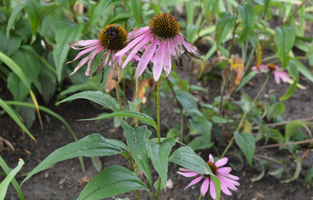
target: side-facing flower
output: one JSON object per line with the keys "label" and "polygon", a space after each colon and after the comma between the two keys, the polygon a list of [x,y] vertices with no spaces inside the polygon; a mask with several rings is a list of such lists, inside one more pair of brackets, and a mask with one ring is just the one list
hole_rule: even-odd
{"label": "side-facing flower", "polygon": [[269,71],[273,72],[275,80],[277,84],[280,84],[281,80],[284,82],[288,82],[292,80],[289,77],[288,73],[287,73],[284,71],[280,70],[280,69],[277,65],[271,64],[265,65],[263,64],[259,66],[259,70],[258,69],[256,66],[252,67],[252,70],[256,71],[260,71],[269,72]]}
{"label": "side-facing flower", "polygon": [[[122,64],[122,59],[121,61],[122,56],[118,57],[115,56],[115,53],[119,50],[125,47],[125,43],[128,35],[125,29],[119,25],[111,24],[106,26],[101,32],[98,39],[88,40],[84,40],[73,42],[68,43],[73,49],[78,50],[83,50],[71,61],[67,62],[67,64],[77,60],[82,56],[88,53],[91,53],[81,60],[74,70],[70,75],[74,74],[80,68],[88,61],[87,70],[86,68],[85,75],[89,77],[95,57],[101,52],[103,51],[102,55],[101,55],[103,59],[100,64],[92,74],[94,76],[103,71],[105,66],[108,62],[111,57],[109,64],[115,72],[115,68],[117,64],[120,65]],[[117,80],[117,74],[113,74],[112,78]]]}
{"label": "side-facing flower", "polygon": [[[235,191],[238,189],[235,187],[241,185],[235,180],[239,180],[239,177],[230,174],[231,170],[232,170],[231,167],[221,167],[223,166],[227,163],[228,159],[226,157],[221,159],[216,162],[214,162],[214,158],[210,153],[209,157],[209,161],[207,163],[209,166],[213,174],[217,177],[218,177],[221,183],[221,190],[227,195],[232,195],[232,193],[228,190],[230,189]],[[199,176],[193,180],[185,189],[193,185],[194,185],[204,179],[200,191],[202,196],[206,196],[205,195],[210,187],[210,194],[213,199],[216,199],[216,190],[213,182],[209,175],[201,175],[196,172],[192,171],[188,169],[180,168],[178,174],[182,175],[186,177],[192,177]]]}
{"label": "side-facing flower", "polygon": [[150,60],[153,64],[153,78],[158,81],[163,69],[166,77],[170,73],[172,65],[172,58],[176,62],[177,66],[181,68],[182,62],[182,54],[189,58],[191,56],[200,59],[199,55],[201,55],[197,48],[188,42],[187,42],[185,38],[178,33],[180,29],[179,25],[175,19],[171,14],[166,13],[162,13],[152,18],[148,26],[135,30],[129,33],[128,38],[129,42],[127,46],[117,53],[116,56],[121,56],[130,51],[128,56],[121,67],[124,68],[132,58],[138,54],[138,52],[143,52],[143,53],[138,63],[135,75],[136,79],[143,73],[147,66]]}

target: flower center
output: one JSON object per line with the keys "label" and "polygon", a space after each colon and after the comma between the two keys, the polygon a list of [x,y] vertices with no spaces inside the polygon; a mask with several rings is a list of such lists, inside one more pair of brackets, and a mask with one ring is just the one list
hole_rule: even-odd
{"label": "flower center", "polygon": [[276,65],[272,64],[268,64],[267,66],[269,70],[274,71],[276,70]]}
{"label": "flower center", "polygon": [[174,38],[178,33],[180,29],[179,25],[175,19],[171,14],[165,13],[161,13],[154,17],[153,17],[149,23],[149,27],[154,34],[159,37],[167,39],[168,38]]}
{"label": "flower center", "polygon": [[128,35],[126,31],[122,26],[114,24],[112,24],[105,26],[105,27],[101,32],[99,36],[99,40],[100,40],[102,46],[108,49],[115,50],[119,50],[125,47],[125,43]]}
{"label": "flower center", "polygon": [[215,164],[215,163],[209,161],[209,162],[206,163],[209,165],[209,166],[211,170],[214,175],[217,175],[217,171],[218,169],[216,165]]}

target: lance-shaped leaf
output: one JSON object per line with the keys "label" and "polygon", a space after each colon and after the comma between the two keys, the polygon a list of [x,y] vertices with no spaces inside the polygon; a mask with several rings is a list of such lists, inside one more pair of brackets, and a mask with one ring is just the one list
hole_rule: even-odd
{"label": "lance-shaped leaf", "polygon": [[220,43],[225,41],[228,35],[229,34],[230,34],[234,27],[236,23],[236,16],[229,14],[231,13],[225,12],[223,13],[221,13],[220,16],[219,20],[216,25],[216,33],[215,37],[217,45],[221,44]]}
{"label": "lance-shaped leaf", "polygon": [[122,152],[120,143],[115,140],[111,139],[106,139],[99,134],[93,133],[76,142],[71,143],[65,146],[58,149],[52,153],[46,158],[36,167],[31,171],[23,181],[24,182],[32,176],[37,173],[43,170],[50,165],[58,162],[76,157],[83,156],[89,157],[102,156],[108,156],[118,154]]}
{"label": "lance-shaped leaf", "polygon": [[244,154],[250,165],[251,167],[252,163],[252,159],[255,151],[255,140],[252,134],[243,132],[244,133],[240,133],[237,131],[234,132],[235,141],[236,143]]}
{"label": "lance-shaped leaf", "polygon": [[292,47],[293,47],[295,39],[295,34],[294,29],[293,29],[289,27],[281,27],[283,28],[277,27],[274,39],[276,43],[277,47],[277,52],[283,67],[285,67],[288,65],[289,61],[289,56],[288,54]]}
{"label": "lance-shaped leaf", "polygon": [[239,45],[241,45],[249,36],[253,29],[255,22],[255,11],[254,7],[250,4],[245,4],[247,5],[239,5],[237,9],[238,9],[239,15],[242,21],[243,29],[238,41]]}
{"label": "lance-shaped leaf", "polygon": [[99,115],[98,117],[89,119],[82,119],[85,120],[98,120],[113,117],[130,117],[139,119],[144,121],[148,123],[154,127],[156,130],[157,128],[157,126],[155,121],[149,116],[145,114],[138,112],[129,110],[126,110],[122,111],[117,111],[109,114],[105,113]]}
{"label": "lance-shaped leaf", "polygon": [[77,199],[78,200],[82,200],[99,199],[111,197],[120,194],[128,192],[134,190],[148,190],[144,183],[137,177],[135,173],[121,166],[112,166],[102,171],[93,178],[88,183]]}
{"label": "lance-shaped leaf", "polygon": [[117,101],[110,95],[103,92],[97,91],[85,91],[73,95],[64,99],[61,101],[57,103],[57,105],[64,102],[71,101],[77,99],[86,99],[94,102],[100,105],[115,111],[119,110],[119,106]]}
{"label": "lance-shaped leaf", "polygon": [[169,158],[169,162],[173,162],[187,169],[191,170],[200,174],[204,174],[209,175],[207,174],[214,175],[206,162],[199,156],[189,147],[181,147],[175,151],[171,154]]}
{"label": "lance-shaped leaf", "polygon": [[169,138],[165,140],[160,145],[154,142],[150,141],[147,148],[148,148],[148,154],[151,159],[152,162],[154,167],[160,176],[161,178],[161,183],[164,189],[165,188],[166,190],[166,186],[168,167],[168,158],[172,148],[175,143],[175,139],[173,138]]}
{"label": "lance-shaped leaf", "polygon": [[78,24],[76,25],[63,22],[61,24],[60,22],[56,28],[55,34],[55,38],[56,44],[53,49],[53,57],[56,68],[58,81],[60,82],[63,68],[63,65],[67,56],[69,48],[68,42],[72,42],[78,40],[81,34],[83,28],[83,24]]}
{"label": "lance-shaped leaf", "polygon": [[134,128],[130,127],[125,121],[122,121],[121,124],[125,131],[126,135],[126,140],[133,158],[142,170],[146,176],[151,186],[152,182],[152,178],[148,160],[148,156],[146,147],[148,143],[149,138],[151,134],[151,131],[147,131],[146,127],[140,126],[138,126]]}

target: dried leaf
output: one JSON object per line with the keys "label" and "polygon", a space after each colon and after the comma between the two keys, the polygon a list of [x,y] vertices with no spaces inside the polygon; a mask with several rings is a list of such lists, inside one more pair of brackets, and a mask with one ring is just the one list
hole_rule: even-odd
{"label": "dried leaf", "polygon": [[233,57],[229,59],[230,67],[232,74],[231,81],[231,85],[234,84],[237,86],[240,84],[242,77],[242,73],[244,69],[244,66],[241,58],[236,56],[233,56]]}
{"label": "dried leaf", "polygon": [[[110,75],[109,73],[105,88],[105,92],[108,93],[115,88],[115,80],[112,79],[112,78],[114,71],[111,67],[110,70]],[[117,70],[117,74],[119,78],[118,81],[119,83],[121,80],[120,75],[120,71],[118,67]]]}
{"label": "dried leaf", "polygon": [[266,197],[262,194],[258,192],[256,192],[256,195],[261,198],[265,199]]}
{"label": "dried leaf", "polygon": [[6,143],[6,144],[14,153],[15,150],[13,145],[11,144],[13,143],[11,143],[7,140],[3,138],[0,136],[0,142],[4,141],[2,142]]}
{"label": "dried leaf", "polygon": [[[149,97],[150,95],[153,91],[155,87],[155,82],[153,78],[148,78],[150,79],[147,79],[140,81],[138,88],[138,98],[142,100],[142,103],[145,103],[147,99],[148,95]],[[135,94],[134,94],[132,102],[134,102],[135,98]]]}

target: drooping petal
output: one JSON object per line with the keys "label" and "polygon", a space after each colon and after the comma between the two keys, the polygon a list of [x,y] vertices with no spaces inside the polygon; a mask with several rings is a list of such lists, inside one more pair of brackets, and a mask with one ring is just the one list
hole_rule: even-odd
{"label": "drooping petal", "polygon": [[92,66],[94,62],[94,60],[98,53],[99,53],[104,49],[99,48],[97,49],[89,55],[91,55],[91,56],[88,63],[87,68],[85,72],[85,75],[88,76],[90,75],[90,73]]}
{"label": "drooping petal", "polygon": [[[72,63],[73,62],[80,58],[82,56],[97,48],[99,48],[99,47],[100,46],[95,46],[91,47],[80,52],[72,61],[68,61],[66,64]],[[102,48],[104,47],[100,47],[101,48]]]}
{"label": "drooping petal", "polygon": [[68,43],[73,49],[78,50],[84,49],[94,45],[98,45],[100,44],[100,40],[96,39],[92,39],[94,40],[82,40],[74,42],[70,42]]}
{"label": "drooping petal", "polygon": [[202,185],[201,184],[201,188],[200,191],[202,196],[205,196],[206,192],[207,193],[209,186],[209,182],[210,184],[209,180],[208,176],[207,179],[206,177]]}
{"label": "drooping petal", "polygon": [[200,176],[195,179],[191,182],[190,183],[186,188],[185,186],[185,189],[191,186],[196,184],[200,181],[201,181],[204,175],[203,175],[201,176]]}
{"label": "drooping petal", "polygon": [[171,70],[172,65],[171,58],[170,47],[170,43],[167,42],[169,41],[165,42],[164,53],[164,64],[163,68],[165,73],[165,76],[168,76]]}
{"label": "drooping petal", "polygon": [[278,84],[280,84],[280,79],[279,74],[275,71],[272,73],[274,74],[275,82]]}
{"label": "drooping petal", "polygon": [[215,165],[218,167],[225,165],[228,161],[228,158],[225,157],[221,159],[216,162]]}
{"label": "drooping petal", "polygon": [[70,76],[73,74],[85,64],[91,57],[91,55],[88,55],[88,56],[82,59],[79,63],[74,69],[72,73],[71,72]]}
{"label": "drooping petal", "polygon": [[156,38],[154,41],[144,53],[139,62],[136,70],[135,77],[137,78],[142,74],[150,60],[154,53],[155,53],[156,47],[158,43],[158,39]]}
{"label": "drooping petal", "polygon": [[211,178],[210,181],[210,193],[211,197],[215,200],[216,198],[216,191],[215,186]]}
{"label": "drooping petal", "polygon": [[173,40],[171,39],[172,38],[168,39],[170,49],[171,55],[176,56],[177,52],[176,54],[175,48],[173,44]]}
{"label": "drooping petal", "polygon": [[287,82],[287,81],[291,80],[289,77],[288,73],[287,73],[284,71],[277,71],[277,72],[282,80],[283,82]]}
{"label": "drooping petal", "polygon": [[227,195],[232,195],[232,194],[226,186],[227,185],[225,185],[221,183],[221,190]]}
{"label": "drooping petal", "polygon": [[[136,42],[140,42],[137,44],[138,43],[132,44],[135,46],[132,46],[128,49],[132,48],[132,49],[127,58],[124,62],[122,66],[122,69],[127,65],[129,61],[133,58],[142,47],[144,45],[153,37],[153,34],[146,34],[148,35],[143,35],[141,38],[141,36],[134,40],[135,42],[137,39],[141,39]],[[124,49],[131,45],[131,44],[133,41],[123,49],[117,53],[116,52],[116,56],[117,54],[124,51]]]}
{"label": "drooping petal", "polygon": [[185,177],[193,177],[199,175],[197,172],[176,172],[179,174]]}
{"label": "drooping petal", "polygon": [[229,188],[233,190],[237,190],[238,189],[234,186],[238,186],[241,184],[236,181],[234,181],[225,177],[221,176],[216,176],[220,179],[221,183],[222,184],[223,184]]}
{"label": "drooping petal", "polygon": [[163,68],[164,62],[163,64],[164,60],[164,40],[162,40],[156,52],[156,54],[154,58],[153,72],[153,76],[156,81],[159,79]]}
{"label": "drooping petal", "polygon": [[228,174],[227,177],[234,180],[239,180],[240,178],[231,174]]}

